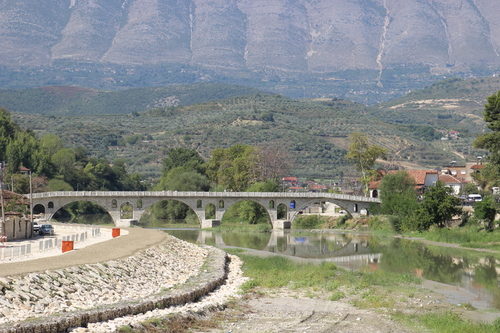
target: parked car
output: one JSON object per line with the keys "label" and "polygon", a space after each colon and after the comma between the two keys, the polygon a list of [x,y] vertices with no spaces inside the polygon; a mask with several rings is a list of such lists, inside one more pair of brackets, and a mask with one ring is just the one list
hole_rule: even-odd
{"label": "parked car", "polygon": [[473,202],[482,201],[482,196],[479,194],[469,194],[468,199]]}
{"label": "parked car", "polygon": [[34,221],[33,224],[33,232],[39,232],[40,226],[40,224],[36,221]]}
{"label": "parked car", "polygon": [[54,235],[54,229],[52,225],[50,224],[42,224],[39,230],[39,235]]}

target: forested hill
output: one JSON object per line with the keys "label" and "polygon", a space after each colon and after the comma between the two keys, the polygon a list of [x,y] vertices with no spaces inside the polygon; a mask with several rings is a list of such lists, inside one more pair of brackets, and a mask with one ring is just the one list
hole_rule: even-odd
{"label": "forested hill", "polygon": [[213,100],[222,99],[259,93],[266,94],[270,93],[257,89],[243,86],[214,83],[181,85],[146,88],[133,88],[116,91],[108,91],[70,86],[53,86],[37,88],[19,89],[6,89],[0,90],[0,106],[5,108],[12,112],[16,112],[60,116],[78,116],[112,114],[129,114],[133,112],[141,112],[152,108],[171,107],[201,103]]}
{"label": "forested hill", "polygon": [[[116,158],[126,159],[130,172],[138,172],[150,178],[157,178],[161,171],[161,163],[168,149],[173,147],[194,148],[205,158],[209,158],[213,149],[230,147],[235,144],[264,145],[277,146],[287,150],[296,162],[293,172],[295,176],[335,178],[341,175],[354,175],[352,167],[345,159],[349,135],[355,131],[369,135],[370,142],[389,149],[389,162],[407,167],[438,168],[454,160],[464,163],[481,153],[472,148],[472,142],[477,134],[483,132],[482,108],[479,101],[500,89],[499,78],[485,78],[483,82],[471,80],[452,80],[439,83],[424,90],[411,93],[414,99],[408,97],[391,104],[378,105],[371,107],[341,99],[294,100],[278,95],[267,95],[262,93],[216,100],[196,104],[150,108],[129,108],[125,115],[100,115],[76,117],[39,115],[16,112],[12,117],[24,128],[30,128],[40,135],[54,133],[62,137],[69,145],[86,147],[92,154],[112,161]],[[463,96],[453,95],[454,98],[446,98],[445,90],[455,93],[457,89],[465,91]],[[477,92],[473,108],[465,107],[471,103],[468,88]],[[448,138],[451,131],[461,132],[458,138]],[[442,91],[441,99],[432,99],[439,95],[437,91]],[[186,90],[190,87],[179,87]]]}

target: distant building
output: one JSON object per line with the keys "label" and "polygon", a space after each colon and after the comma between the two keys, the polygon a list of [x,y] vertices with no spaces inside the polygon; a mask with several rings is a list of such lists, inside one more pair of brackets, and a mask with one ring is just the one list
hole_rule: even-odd
{"label": "distant building", "polygon": [[449,187],[453,189],[453,194],[458,195],[460,194],[463,188],[468,182],[462,179],[460,179],[451,175],[447,174],[443,174],[439,175],[439,181],[445,183],[447,187]]}
{"label": "distant building", "polygon": [[27,197],[7,190],[3,190],[5,218],[3,222],[0,215],[0,223],[2,223],[2,236],[6,236],[8,241],[30,238],[33,236],[33,227],[30,219],[23,217],[22,213],[18,212],[23,205],[29,210],[29,201]]}
{"label": "distant building", "polygon": [[463,181],[469,182],[473,182],[472,174],[479,172],[484,168],[484,164],[472,163],[465,163],[465,166],[455,165],[442,166],[442,174],[448,174],[453,176]]}
{"label": "distant building", "polygon": [[[407,173],[414,179],[414,183],[415,189],[417,193],[422,194],[425,189],[430,186],[437,182],[439,177],[439,174],[437,170],[406,170]],[[378,181],[369,183],[369,196],[374,198],[379,196],[379,188],[381,181],[382,180]],[[392,170],[387,173],[394,173],[399,172],[396,170]]]}
{"label": "distant building", "polygon": [[304,192],[307,190],[303,187],[297,186],[292,186],[287,189],[291,192]]}
{"label": "distant building", "polygon": [[283,188],[288,188],[300,185],[296,177],[284,177],[282,178]]}

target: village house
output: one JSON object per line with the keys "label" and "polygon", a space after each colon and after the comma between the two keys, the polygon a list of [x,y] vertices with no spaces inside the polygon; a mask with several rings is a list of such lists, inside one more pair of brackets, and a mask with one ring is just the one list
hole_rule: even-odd
{"label": "village house", "polygon": [[[426,188],[432,185],[438,181],[439,177],[439,172],[436,170],[405,170],[415,181],[414,183],[415,189],[418,194],[422,194]],[[375,198],[379,196],[379,188],[381,181],[374,182],[370,182],[369,187],[369,196]],[[395,170],[392,170],[388,173],[394,173],[399,172]]]}
{"label": "village house", "polygon": [[292,186],[296,186],[298,185],[298,181],[296,177],[283,177],[282,180],[283,184],[288,187]]}
{"label": "village house", "polygon": [[451,193],[458,196],[461,192],[463,188],[468,182],[462,179],[460,179],[449,174],[442,174],[440,175],[439,176],[439,181],[440,181],[446,184],[446,186],[452,188],[453,192]]}
{"label": "village house", "polygon": [[23,214],[22,210],[29,210],[29,201],[27,197],[7,190],[3,190],[4,208],[5,221],[1,221],[1,227],[0,236],[5,236],[4,241],[9,241],[30,238],[33,236],[33,228],[32,223],[28,217],[27,219],[28,214]]}
{"label": "village house", "polygon": [[479,172],[484,168],[484,164],[472,162],[469,162],[464,165],[456,165],[452,163],[451,165],[445,166],[442,167],[442,174],[448,174],[461,180],[467,182],[472,182],[474,181],[472,177],[473,174]]}
{"label": "village house", "polygon": [[[452,188],[454,195],[459,195],[464,186],[469,182],[465,180],[466,176],[466,167],[458,166],[459,167],[452,166],[454,167],[447,167],[440,172],[436,170],[407,170],[408,174],[415,180],[415,190],[419,195],[423,194],[424,190],[438,181],[445,183],[445,186]],[[370,197],[378,197],[379,193],[380,181],[369,183]],[[394,173],[398,171],[388,171]]]}

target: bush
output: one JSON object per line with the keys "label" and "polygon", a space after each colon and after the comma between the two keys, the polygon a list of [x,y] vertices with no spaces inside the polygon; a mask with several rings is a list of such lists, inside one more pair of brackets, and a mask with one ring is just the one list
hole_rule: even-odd
{"label": "bush", "polygon": [[401,232],[401,220],[399,217],[395,216],[389,216],[388,219],[390,224],[393,231],[398,233]]}
{"label": "bush", "polygon": [[293,221],[293,226],[292,224],[293,229],[315,229],[322,225],[324,223],[324,219],[317,215],[310,215],[306,216],[301,216],[297,218]]}
{"label": "bush", "polygon": [[377,216],[370,218],[368,221],[368,226],[369,226],[371,230],[389,231],[391,232],[395,231],[392,221],[392,220],[396,219],[399,220],[397,217],[393,216]]}

